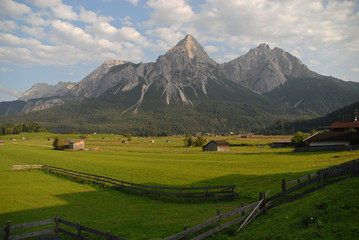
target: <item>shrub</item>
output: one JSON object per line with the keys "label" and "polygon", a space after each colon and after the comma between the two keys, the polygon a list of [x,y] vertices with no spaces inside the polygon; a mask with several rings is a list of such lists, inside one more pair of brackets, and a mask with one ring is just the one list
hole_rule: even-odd
{"label": "shrub", "polygon": [[63,150],[67,148],[69,144],[69,143],[63,140],[64,139],[58,139],[60,138],[56,137],[53,143],[53,146],[55,150]]}
{"label": "shrub", "polygon": [[303,133],[299,131],[299,132],[296,133],[291,140],[292,144],[296,146],[305,146],[308,144],[302,140],[307,139],[309,135],[305,133]]}

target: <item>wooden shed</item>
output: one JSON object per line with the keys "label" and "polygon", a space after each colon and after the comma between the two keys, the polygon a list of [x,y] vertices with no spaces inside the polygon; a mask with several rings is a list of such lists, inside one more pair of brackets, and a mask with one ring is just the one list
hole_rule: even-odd
{"label": "wooden shed", "polygon": [[82,138],[81,140],[73,141],[66,141],[69,143],[69,147],[68,148],[72,150],[84,150],[85,148],[84,144],[84,140]]}
{"label": "wooden shed", "polygon": [[229,151],[229,142],[228,142],[224,140],[213,140],[203,146],[203,151]]}

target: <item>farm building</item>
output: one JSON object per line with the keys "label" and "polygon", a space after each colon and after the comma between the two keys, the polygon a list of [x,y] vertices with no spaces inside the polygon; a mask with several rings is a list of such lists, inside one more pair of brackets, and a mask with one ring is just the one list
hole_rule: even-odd
{"label": "farm building", "polygon": [[84,140],[82,139],[80,140],[75,141],[67,140],[64,141],[68,142],[69,146],[68,144],[68,149],[75,150],[84,150],[85,148],[84,144]]}
{"label": "farm building", "polygon": [[313,147],[332,146],[347,146],[359,145],[359,132],[324,132],[322,133],[318,133],[311,136],[304,140],[304,141],[308,143],[309,147]]}
{"label": "farm building", "polygon": [[334,122],[330,127],[331,131],[338,132],[344,132],[352,129],[358,131],[359,131],[359,122],[357,121],[353,121],[355,122]]}
{"label": "farm building", "polygon": [[292,145],[291,140],[280,140],[276,141],[272,143],[271,143],[270,147],[273,148],[279,148],[292,147]]}
{"label": "farm building", "polygon": [[203,151],[229,151],[229,142],[228,142],[224,140],[213,140],[203,146]]}

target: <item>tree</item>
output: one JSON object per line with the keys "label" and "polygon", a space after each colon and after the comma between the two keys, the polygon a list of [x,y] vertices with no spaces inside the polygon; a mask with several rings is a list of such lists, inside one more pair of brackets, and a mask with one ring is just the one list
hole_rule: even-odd
{"label": "tree", "polygon": [[186,136],[183,140],[185,146],[188,147],[192,146],[195,147],[200,147],[204,145],[207,141],[207,139],[203,136],[194,137],[191,135],[186,135]]}
{"label": "tree", "polygon": [[54,139],[53,146],[55,150],[64,150],[69,144],[65,141],[57,137]]}
{"label": "tree", "polygon": [[309,135],[305,133],[303,133],[299,131],[293,136],[293,138],[291,140],[292,144],[294,144],[296,146],[305,146],[307,145],[306,142],[302,141],[307,138],[308,138]]}

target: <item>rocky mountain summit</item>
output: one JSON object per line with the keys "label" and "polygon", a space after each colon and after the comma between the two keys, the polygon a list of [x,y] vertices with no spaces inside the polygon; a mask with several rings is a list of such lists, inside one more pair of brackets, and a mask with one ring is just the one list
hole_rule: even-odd
{"label": "rocky mountain summit", "polygon": [[260,93],[264,93],[269,92],[274,89],[287,82],[289,76],[297,78],[304,77],[320,77],[320,75],[311,71],[297,58],[279,48],[270,49],[269,45],[262,43],[256,48],[252,49],[245,55],[237,58],[227,63],[221,65],[230,80],[239,84],[253,91]]}
{"label": "rocky mountain summit", "polygon": [[21,95],[18,99],[22,101],[26,101],[32,99],[46,98],[55,97],[61,97],[68,93],[75,85],[77,83],[69,82],[59,82],[59,83],[55,85],[51,85],[44,83],[38,83],[36,84],[30,89]]}

